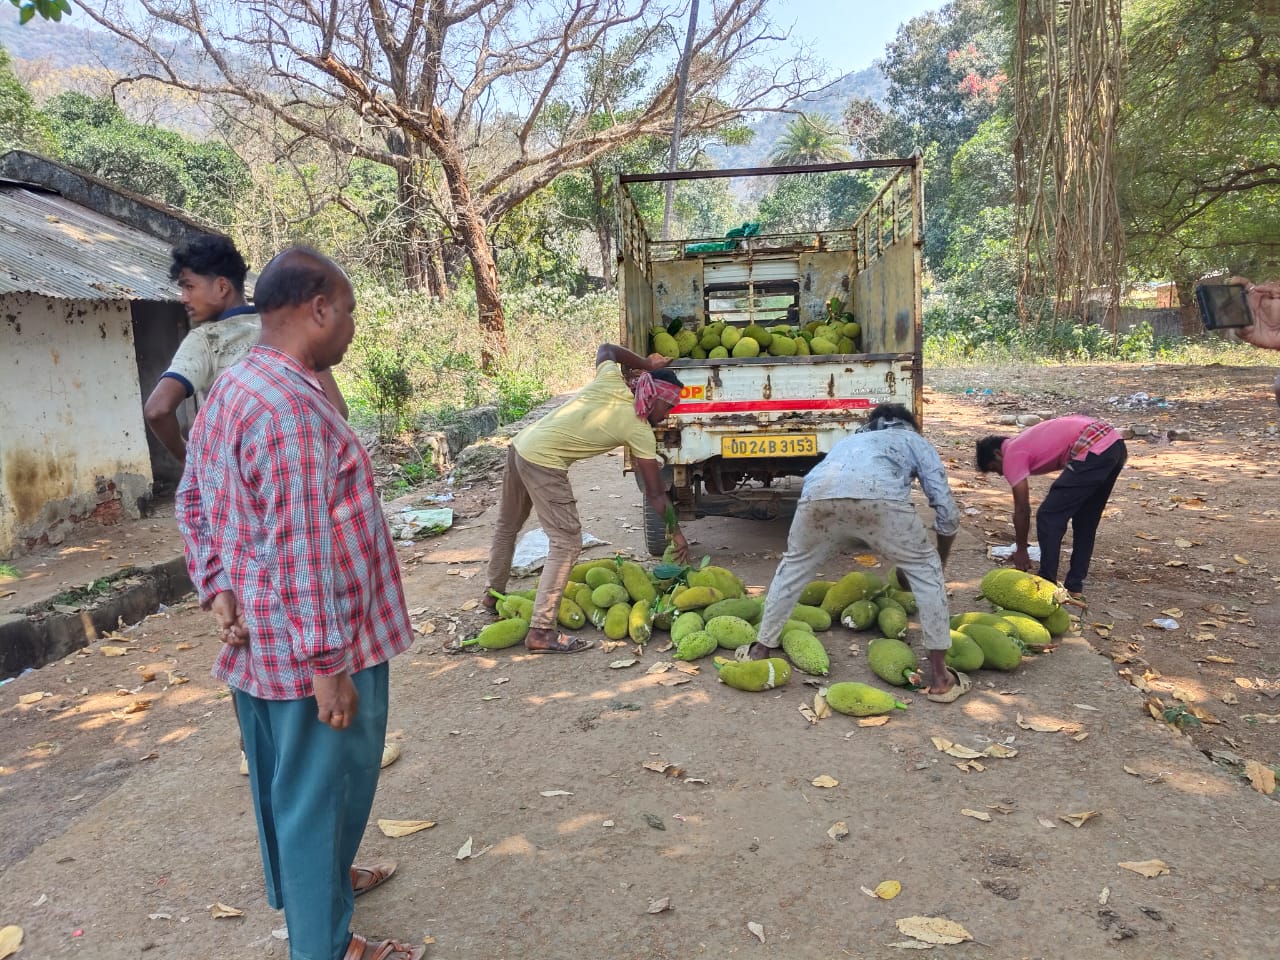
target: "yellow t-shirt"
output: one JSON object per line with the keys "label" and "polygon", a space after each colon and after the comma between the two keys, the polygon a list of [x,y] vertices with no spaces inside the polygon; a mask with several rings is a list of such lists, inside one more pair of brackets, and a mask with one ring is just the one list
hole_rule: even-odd
{"label": "yellow t-shirt", "polygon": [[517,453],[527,461],[551,469],[566,470],[575,462],[605,453],[619,446],[626,446],[635,459],[657,459],[655,436],[651,425],[635,413],[635,397],[623,379],[620,366],[616,362],[606,361],[598,366],[595,378],[564,405],[522,430],[513,441]]}

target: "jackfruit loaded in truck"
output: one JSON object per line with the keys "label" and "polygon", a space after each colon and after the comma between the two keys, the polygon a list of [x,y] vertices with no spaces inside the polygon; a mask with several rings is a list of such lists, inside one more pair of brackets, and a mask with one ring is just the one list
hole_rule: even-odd
{"label": "jackfruit loaded in truck", "polygon": [[[619,175],[616,184],[619,247],[617,276],[622,318],[621,342],[638,354],[662,353],[683,385],[681,400],[655,431],[663,478],[680,520],[719,515],[768,520],[792,513],[803,477],[839,441],[857,429],[877,403],[898,402],[922,415],[921,255],[924,241],[921,156],[793,167]],[[822,228],[762,218],[730,223],[717,234],[687,230],[678,238],[662,239],[662,225],[645,222],[637,196],[674,180],[679,198],[717,190],[735,197],[758,198],[761,184],[782,191],[793,178],[806,178],[819,189],[836,177],[850,178],[840,196],[864,196],[865,206],[839,212]],[[665,525],[644,503],[646,546],[657,557],[666,547]]]}

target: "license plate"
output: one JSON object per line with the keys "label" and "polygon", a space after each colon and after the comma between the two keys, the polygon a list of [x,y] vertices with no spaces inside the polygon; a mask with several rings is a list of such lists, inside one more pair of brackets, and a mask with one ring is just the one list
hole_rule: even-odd
{"label": "license plate", "polygon": [[818,453],[816,434],[756,434],[752,435],[726,436],[721,438],[722,456],[728,458],[814,456]]}

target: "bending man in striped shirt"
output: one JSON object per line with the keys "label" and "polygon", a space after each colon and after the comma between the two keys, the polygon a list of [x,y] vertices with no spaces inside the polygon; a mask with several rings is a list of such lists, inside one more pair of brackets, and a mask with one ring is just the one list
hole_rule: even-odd
{"label": "bending man in striped shirt", "polygon": [[277,256],[262,272],[255,291],[262,322],[262,339],[243,361],[218,378],[189,435],[186,470],[177,495],[177,519],[185,544],[188,568],[202,605],[216,615],[225,640],[213,674],[233,688],[249,766],[269,904],[284,911],[293,959],[304,960],[418,960],[425,950],[389,941],[371,945],[348,929],[354,908],[351,868],[371,810],[385,735],[388,705],[388,660],[409,647],[412,637],[394,546],[377,494],[368,455],[337,409],[325,397],[317,372],[338,364],[354,336],[352,285],[335,263],[314,251],[296,247]]}
{"label": "bending man in striped shirt", "polygon": [[1084,582],[1087,577],[1101,516],[1120,472],[1127,460],[1127,449],[1120,435],[1107,422],[1086,416],[1069,416],[1044,421],[1011,438],[992,434],[977,441],[976,462],[980,472],[1000,471],[1012,487],[1015,549],[1010,562],[1020,570],[1029,570],[1028,540],[1030,523],[1029,476],[1062,471],[1039,507],[1036,517],[1037,536],[1041,553],[1039,576],[1057,583],[1061,545],[1069,521],[1073,529],[1073,542],[1070,563],[1064,586],[1075,599],[1083,601]]}

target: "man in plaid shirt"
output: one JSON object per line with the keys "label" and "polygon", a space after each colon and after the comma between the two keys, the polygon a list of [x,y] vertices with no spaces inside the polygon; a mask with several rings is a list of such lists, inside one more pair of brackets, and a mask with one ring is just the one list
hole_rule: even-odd
{"label": "man in plaid shirt", "polygon": [[1036,513],[1036,528],[1041,553],[1039,576],[1056,583],[1062,542],[1069,521],[1073,529],[1073,543],[1065,587],[1077,601],[1083,601],[1083,585],[1089,569],[1099,523],[1118,476],[1127,461],[1127,447],[1119,434],[1109,423],[1092,417],[1076,415],[1046,420],[1011,438],[993,434],[976,441],[976,465],[980,472],[1000,471],[1012,488],[1015,549],[1010,563],[1024,571],[1029,569],[1028,540],[1030,521],[1029,476],[1060,471]]}
{"label": "man in plaid shirt", "polygon": [[354,334],[352,285],[335,263],[312,250],[296,247],[279,255],[263,270],[255,290],[263,330],[260,344],[216,382],[190,433],[186,470],[177,497],[177,512],[191,577],[203,607],[215,613],[225,640],[213,674],[233,687],[249,766],[270,905],[285,911],[292,960],[418,960],[425,950],[387,941],[371,945],[348,929],[353,910],[351,868],[373,804],[388,716],[388,659],[409,647],[412,637],[394,546],[375,490],[369,457],[341,415],[325,397],[316,373],[340,362]]}

